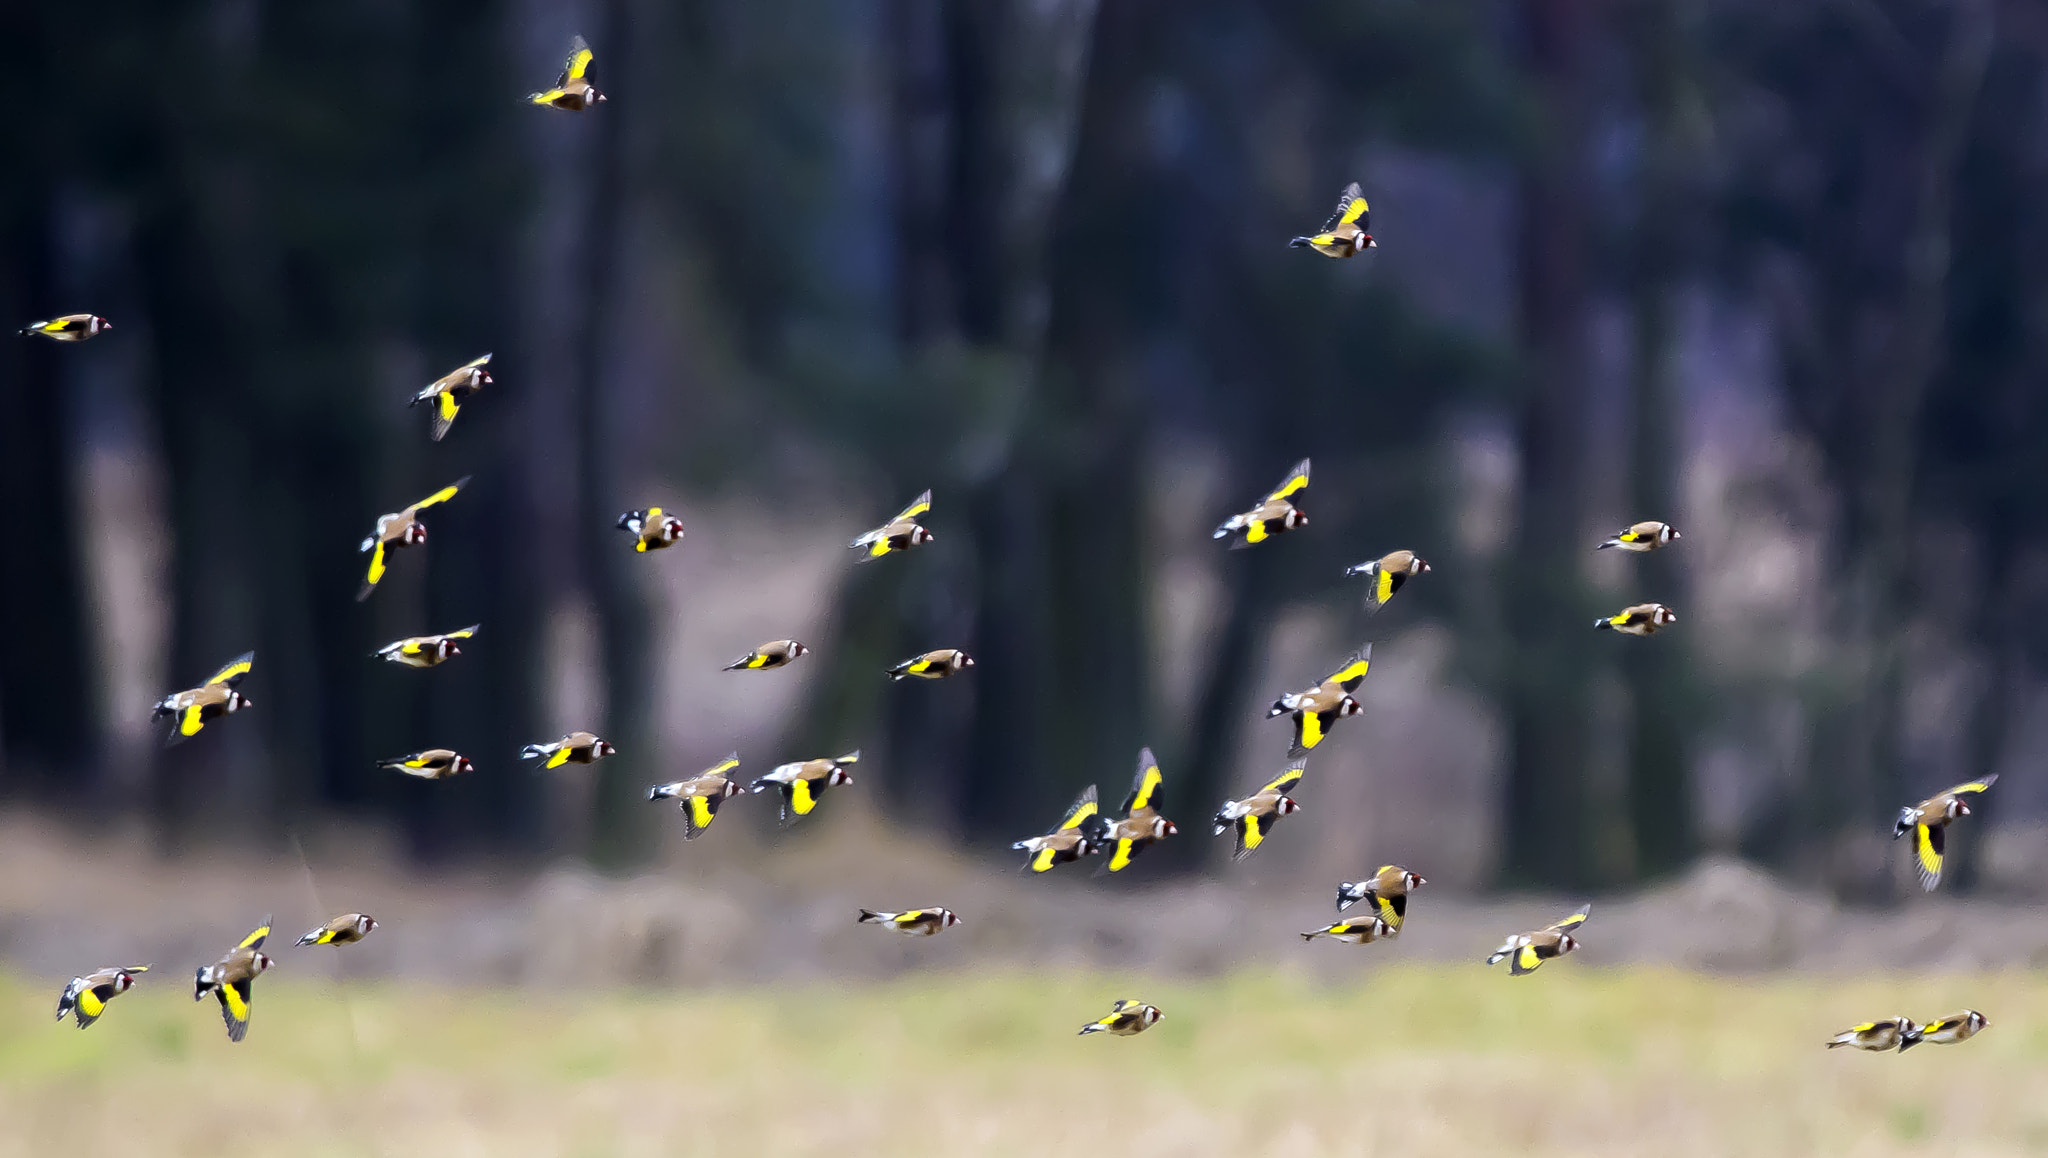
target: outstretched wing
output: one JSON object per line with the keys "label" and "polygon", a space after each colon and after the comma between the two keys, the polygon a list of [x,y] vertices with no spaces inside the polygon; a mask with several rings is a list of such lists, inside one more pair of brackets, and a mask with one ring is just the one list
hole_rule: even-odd
{"label": "outstretched wing", "polygon": [[1266,496],[1267,501],[1289,499],[1307,487],[1310,480],[1310,460],[1306,458],[1295,465],[1277,487]]}
{"label": "outstretched wing", "polygon": [[430,440],[438,442],[445,436],[459,412],[460,405],[452,391],[443,391],[434,397],[436,408],[430,432]]}
{"label": "outstretched wing", "polygon": [[480,624],[473,624],[462,629],[445,633],[444,638],[459,640],[469,639],[475,635],[480,628]]}
{"label": "outstretched wing", "polygon": [[372,557],[368,566],[364,583],[357,596],[358,603],[364,600],[370,595],[381,580],[387,570],[385,542],[380,537],[374,543],[371,549]]}
{"label": "outstretched wing", "polygon": [[267,916],[263,923],[240,943],[238,947],[248,949],[260,949],[272,931],[272,919]]}
{"label": "outstretched wing", "polygon": [[1320,232],[1327,235],[1341,225],[1356,223],[1363,229],[1368,218],[1369,207],[1357,181],[1347,185],[1341,193],[1335,208]]}
{"label": "outstretched wing", "polygon": [[1099,810],[1096,786],[1091,784],[1079,794],[1060,823],[1053,831],[1063,831],[1080,827],[1090,818],[1098,815]]}
{"label": "outstretched wing", "polygon": [[206,680],[207,685],[224,684],[233,687],[252,669],[254,652],[250,651],[235,658]]}
{"label": "outstretched wing", "polygon": [[1347,693],[1355,690],[1368,674],[1372,648],[1371,644],[1368,644],[1347,659],[1325,682],[1333,682],[1339,684]]}
{"label": "outstretched wing", "polygon": [[928,512],[931,507],[931,492],[928,488],[890,522],[904,522],[911,521]]}
{"label": "outstretched wing", "polygon": [[1944,827],[1919,824],[1915,827],[1915,868],[1917,877],[1924,891],[1933,891],[1939,884],[1943,870],[1945,843]]}
{"label": "outstretched wing", "polygon": [[1141,750],[1131,790],[1123,805],[1126,816],[1142,808],[1159,809],[1161,804],[1163,776],[1151,751],[1148,747]]}
{"label": "outstretched wing", "polygon": [[564,68],[557,81],[555,87],[559,89],[567,85],[571,80],[585,78],[594,55],[586,41],[579,35],[573,39],[571,52],[566,60]]}
{"label": "outstretched wing", "polygon": [[1533,944],[1527,944],[1514,951],[1511,961],[1510,970],[1511,975],[1519,976],[1532,972],[1539,968],[1545,958]]}
{"label": "outstretched wing", "polygon": [[1588,903],[1573,914],[1550,926],[1548,930],[1563,933],[1572,931],[1584,923],[1589,917],[1591,905]]}
{"label": "outstretched wing", "polygon": [[252,982],[248,979],[218,986],[215,993],[221,1005],[223,1019],[231,1041],[240,1042],[246,1035],[250,1018]]}
{"label": "outstretched wing", "polygon": [[1995,783],[1998,777],[1995,773],[1978,780],[1954,786],[1948,790],[1948,794],[1975,794],[1985,792]]}
{"label": "outstretched wing", "polygon": [[414,505],[411,510],[415,512],[446,501],[455,496],[470,480],[471,476],[465,476],[454,483],[442,488]]}
{"label": "outstretched wing", "polygon": [[1261,791],[1282,794],[1289,792],[1299,783],[1305,772],[1306,756],[1294,759],[1280,775],[1266,784]]}

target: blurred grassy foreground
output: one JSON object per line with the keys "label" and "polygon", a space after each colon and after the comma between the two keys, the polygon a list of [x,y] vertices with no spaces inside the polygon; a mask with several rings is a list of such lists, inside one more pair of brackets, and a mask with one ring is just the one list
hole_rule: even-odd
{"label": "blurred grassy foreground", "polygon": [[[278,975],[259,982],[252,1035],[239,1047],[225,1041],[213,1002],[194,1006],[182,968],[154,975],[87,1033],[50,1023],[56,985],[0,980],[0,1156],[229,1154],[374,1155],[1185,1155],[1986,1154],[2048,1151],[2048,981],[2034,976],[1726,979],[1653,970],[1599,971],[1563,961],[1526,980],[1474,968],[1376,967],[1339,986],[1278,972],[1134,986],[1104,975],[948,975],[846,990],[816,985],[634,994],[355,987]],[[1826,1034],[1863,1017],[1902,1011],[1924,1019],[1965,1003],[1983,1009],[1995,1024],[1974,1042],[1886,1056],[1821,1049]],[[1125,992],[1161,1004],[1168,1019],[1138,1038],[1075,1037],[1078,1026]]]}

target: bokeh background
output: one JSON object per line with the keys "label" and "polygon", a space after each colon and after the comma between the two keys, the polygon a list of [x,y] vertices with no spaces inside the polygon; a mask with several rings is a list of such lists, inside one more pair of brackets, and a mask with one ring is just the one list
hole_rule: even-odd
{"label": "bokeh background", "polygon": [[[644,985],[804,976],[888,1019],[927,996],[979,1009],[993,969],[1069,969],[1126,982],[1284,967],[1339,985],[1382,948],[1308,956],[1290,933],[1327,919],[1329,886],[1398,860],[1431,877],[1406,957],[1468,963],[1501,934],[1610,893],[1572,967],[1756,971],[2025,967],[2047,958],[2048,782],[2032,772],[2048,723],[2048,11],[2029,0],[500,0],[113,0],[82,10],[2,3],[21,110],[0,122],[0,321],[94,311],[117,328],[87,345],[0,340],[0,485],[11,528],[0,578],[0,953],[30,989],[127,955],[207,959],[268,911],[299,927],[349,907],[400,916],[350,960],[381,984]],[[1122,881],[1016,879],[1008,842],[1044,830],[1085,783],[1117,801],[1141,744],[1158,752],[1181,831]],[[1273,848],[1239,866],[1202,821],[1279,770],[1288,740],[1263,707],[1373,641],[1364,711],[1321,749]],[[734,799],[702,841],[643,792],[739,750],[745,772],[861,747],[858,783],[786,833],[763,798]],[[1919,900],[1888,824],[1900,804],[1993,771],[2004,777],[1958,834],[1942,895]],[[166,751],[149,706],[253,647],[252,709]],[[1315,462],[1306,532],[1239,553],[1207,537],[1305,455]],[[353,602],[374,517],[473,474],[368,603]],[[846,907],[934,903],[967,917],[937,954],[854,933]],[[1358,179],[1382,248],[1347,263],[1287,249]],[[497,380],[435,445],[411,392],[485,350]],[[844,544],[930,486],[935,544],[862,568]],[[581,33],[610,102],[582,116],[527,106]],[[1343,567],[1404,546],[1435,566],[1369,620]],[[1862,1113],[1898,1091],[1840,1086],[1841,1118],[1907,1148],[1940,1129],[1940,1111]],[[41,1052],[0,1064],[113,1099],[126,1031],[110,1016],[76,1078],[46,1077]],[[482,622],[462,658],[425,673],[373,661],[385,641]],[[596,767],[536,776],[515,753],[581,727],[622,749]],[[1388,1135],[1406,1150],[1574,1143],[1564,1114],[1496,1135]],[[1777,994],[1792,1049],[1890,1008],[1814,1009],[1805,989]],[[463,750],[479,771],[442,784],[377,771],[374,760],[435,745]],[[675,550],[636,556],[616,516],[653,504],[681,512],[688,535]],[[884,667],[933,647],[964,647],[979,666],[947,683],[890,685]],[[1592,617],[1655,598],[1681,619],[1653,641],[1592,632]],[[1668,518],[1685,540],[1641,559],[1591,547],[1636,518]],[[753,644],[789,635],[816,653],[778,673],[720,672]],[[223,1050],[203,1012],[165,1008],[175,1050]],[[2037,1146],[2048,1121],[1978,1119],[1990,1148]],[[1261,1145],[1357,1152],[1330,1134],[1246,1133]],[[1850,1145],[1839,1130],[1789,1125],[1785,1147]],[[21,1145],[85,1143],[55,1113]],[[1056,1040],[1089,1012],[1045,994]],[[1552,1040],[1474,1035],[1511,1060]],[[969,1120],[951,1150],[1004,1152]],[[452,1146],[426,1125],[380,1144]],[[936,989],[864,988],[906,969]],[[751,1141],[797,1152],[830,1134]],[[2001,1064],[2041,1065],[2038,1037]],[[1256,1004],[1220,980],[1219,1010]]]}

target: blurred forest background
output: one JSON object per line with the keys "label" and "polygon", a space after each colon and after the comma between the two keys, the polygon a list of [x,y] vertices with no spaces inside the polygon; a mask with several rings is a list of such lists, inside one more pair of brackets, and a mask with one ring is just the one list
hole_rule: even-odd
{"label": "blurred forest background", "polygon": [[[674,854],[675,817],[642,795],[739,747],[749,770],[861,746],[859,808],[983,851],[1045,828],[1085,782],[1118,799],[1141,743],[1159,752],[1183,835],[1146,859],[1147,874],[1189,872],[1222,854],[1199,822],[1279,768],[1287,740],[1262,706],[1375,640],[1365,711],[1318,752],[1283,865],[1350,873],[1405,856],[1450,886],[1606,887],[1670,875],[1706,851],[1745,855],[1844,898],[1882,899],[1901,887],[1887,817],[1955,780],[2026,769],[2048,733],[2048,10],[2026,0],[635,0],[310,4],[257,0],[113,0],[82,15],[6,3],[23,113],[0,123],[0,319],[94,311],[117,328],[87,345],[0,340],[0,484],[13,526],[0,583],[0,802],[89,830],[131,823],[165,853],[230,842],[272,848],[323,824],[389,830],[418,863],[538,862],[569,854],[625,870]],[[2048,869],[2048,785],[2008,774],[1960,851],[1956,885],[2031,888]],[[149,705],[252,647],[251,710],[164,751]],[[1207,533],[1305,455],[1316,463],[1308,530],[1255,551],[1227,553]],[[372,521],[467,473],[476,477],[365,605],[352,602]],[[1354,178],[1366,188],[1381,249],[1349,263],[1288,250]],[[858,569],[843,544],[929,486],[933,546]],[[485,350],[496,379],[437,445],[409,394]],[[526,106],[580,32],[610,103],[579,116]],[[1435,565],[1369,622],[1342,567],[1403,546]],[[579,775],[533,776],[514,754],[576,727],[602,732],[623,754]],[[483,623],[462,657],[428,673],[371,660],[389,639]],[[635,556],[615,517],[654,503],[681,511],[690,533],[674,551]],[[376,771],[373,760],[435,745],[465,751],[480,771],[434,785]],[[942,645],[970,650],[979,666],[946,684],[889,685],[882,667]],[[1592,632],[1591,617],[1649,598],[1677,608],[1680,624],[1648,642]],[[1669,518],[1685,541],[1646,559],[1591,548],[1636,518]],[[816,653],[783,673],[720,673],[754,643],[792,634]]]}

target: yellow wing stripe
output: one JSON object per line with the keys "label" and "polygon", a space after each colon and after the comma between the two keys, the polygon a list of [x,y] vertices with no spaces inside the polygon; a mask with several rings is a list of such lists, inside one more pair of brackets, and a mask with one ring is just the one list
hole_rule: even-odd
{"label": "yellow wing stripe", "polygon": [[928,491],[927,495],[922,496],[904,509],[892,522],[908,521],[929,512],[931,505]]}
{"label": "yellow wing stripe", "polygon": [[253,667],[253,653],[249,656],[238,659],[225,666],[207,680],[207,684],[217,684],[229,681],[249,673]]}
{"label": "yellow wing stripe", "polygon": [[1380,917],[1390,928],[1398,929],[1402,922],[1402,915],[1395,907],[1391,899],[1375,894],[1374,900],[1380,912]]}
{"label": "yellow wing stripe", "polygon": [[105,1005],[90,987],[79,992],[76,998],[76,1006],[89,1018],[96,1018],[104,1011]]}
{"label": "yellow wing stripe", "polygon": [[708,799],[703,797],[690,797],[686,802],[690,812],[691,823],[698,828],[707,827],[712,821],[715,815],[712,810]]}
{"label": "yellow wing stripe", "polygon": [[568,761],[570,754],[570,748],[565,744],[555,750],[543,767],[549,769],[560,767]]}
{"label": "yellow wing stripe", "polygon": [[573,80],[584,78],[594,58],[594,52],[589,47],[580,47],[569,56],[565,68],[565,80]]}
{"label": "yellow wing stripe", "polygon": [[1251,543],[1259,543],[1270,537],[1265,521],[1255,521],[1248,524],[1246,532],[1246,542]]}
{"label": "yellow wing stripe", "polygon": [[1516,955],[1515,961],[1516,971],[1526,973],[1536,969],[1542,964],[1542,959],[1533,945],[1528,945],[1520,948]]}
{"label": "yellow wing stripe", "polygon": [[179,727],[179,733],[184,736],[189,737],[198,733],[203,726],[202,711],[201,707],[195,704],[185,709],[182,715]]}
{"label": "yellow wing stripe", "polygon": [[385,547],[383,540],[379,539],[374,546],[371,560],[367,572],[366,581],[369,585],[373,586],[380,582],[386,570]]}
{"label": "yellow wing stripe", "polygon": [[1987,791],[1991,786],[1990,781],[1973,781],[1955,787],[1949,790],[1952,793],[1981,793]]}
{"label": "yellow wing stripe", "polygon": [[699,775],[711,775],[724,773],[738,766],[741,762],[736,755],[727,757],[705,771]]}
{"label": "yellow wing stripe", "polygon": [[810,780],[798,779],[792,782],[790,789],[792,810],[798,815],[806,815],[814,809],[818,801],[818,796],[814,793]]}
{"label": "yellow wing stripe", "polygon": [[1369,672],[1370,657],[1362,657],[1346,665],[1331,676],[1330,680],[1339,684],[1352,685],[1364,679]]}
{"label": "yellow wing stripe", "polygon": [[252,932],[239,944],[238,948],[258,948],[272,932],[272,925],[265,924]]}
{"label": "yellow wing stripe", "polygon": [[1915,834],[1916,855],[1923,872],[1930,877],[1940,877],[1944,858],[1942,852],[1934,847],[1931,828],[1927,825],[1916,825]]}
{"label": "yellow wing stripe", "polygon": [[1108,865],[1108,871],[1113,872],[1121,871],[1131,863],[1135,852],[1136,842],[1126,839],[1117,841],[1117,846]]}
{"label": "yellow wing stripe", "polygon": [[462,484],[456,483],[442,488],[415,505],[416,510],[432,506],[447,501],[457,494]]}
{"label": "yellow wing stripe", "polygon": [[1295,767],[1290,767],[1278,777],[1266,784],[1261,791],[1267,792],[1284,793],[1290,790],[1299,783],[1303,776],[1303,769]]}
{"label": "yellow wing stripe", "polygon": [[1352,224],[1370,210],[1366,198],[1358,197],[1351,200],[1345,207],[1339,221],[1344,224]]}
{"label": "yellow wing stripe", "polygon": [[249,1020],[250,1006],[233,984],[221,985],[217,991],[230,1016],[237,1022]]}
{"label": "yellow wing stripe", "polygon": [[437,396],[438,412],[441,419],[445,422],[453,422],[459,410],[459,405],[453,393],[445,391]]}
{"label": "yellow wing stripe", "polygon": [[1265,838],[1264,826],[1261,818],[1254,815],[1248,815],[1240,818],[1242,845],[1248,852],[1259,847]]}
{"label": "yellow wing stripe", "polygon": [[1292,475],[1268,496],[1269,500],[1287,499],[1309,486],[1309,476],[1305,473],[1297,473]]}
{"label": "yellow wing stripe", "polygon": [[1049,846],[1038,850],[1034,855],[1030,864],[1031,871],[1038,873],[1049,871],[1054,866],[1055,850]]}
{"label": "yellow wing stripe", "polygon": [[869,547],[868,556],[877,558],[887,554],[892,550],[889,540],[885,537],[876,539]]}
{"label": "yellow wing stripe", "polygon": [[1069,817],[1060,825],[1060,830],[1070,830],[1078,827],[1088,819],[1098,814],[1099,810],[1098,803],[1092,800],[1084,803]]}
{"label": "yellow wing stripe", "polygon": [[1377,603],[1383,604],[1389,601],[1393,593],[1394,579],[1393,573],[1385,568],[1380,568],[1375,579],[1374,598]]}
{"label": "yellow wing stripe", "polygon": [[1151,807],[1153,798],[1163,783],[1163,775],[1156,764],[1148,764],[1140,775],[1138,787],[1129,806],[1130,811]]}
{"label": "yellow wing stripe", "polygon": [[1324,739],[1324,731],[1321,718],[1318,714],[1311,712],[1301,712],[1297,716],[1300,746],[1305,749],[1313,749]]}

